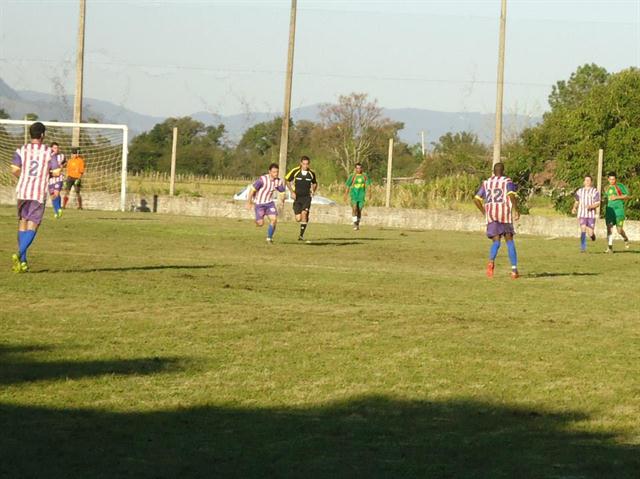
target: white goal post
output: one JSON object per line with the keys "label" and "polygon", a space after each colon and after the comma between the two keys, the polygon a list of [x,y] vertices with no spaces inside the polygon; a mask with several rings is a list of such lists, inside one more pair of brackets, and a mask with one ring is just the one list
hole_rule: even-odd
{"label": "white goal post", "polygon": [[[125,211],[126,207],[128,140],[128,125],[92,123],[80,123],[41,121],[46,126],[45,143],[50,144],[54,142],[59,144],[60,151],[69,160],[72,147],[78,147],[80,155],[85,159],[86,171],[83,177],[83,190],[89,194],[98,192],[115,194],[119,193],[119,206],[121,211]],[[36,121],[18,120],[0,120],[0,186],[8,186],[16,183],[9,173],[9,165],[16,149],[29,141],[28,128]],[[73,138],[79,138],[78,144],[73,144]]]}

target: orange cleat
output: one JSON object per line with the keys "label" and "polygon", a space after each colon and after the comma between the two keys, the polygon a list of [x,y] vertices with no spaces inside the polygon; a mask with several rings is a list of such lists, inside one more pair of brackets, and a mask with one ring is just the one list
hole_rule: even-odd
{"label": "orange cleat", "polygon": [[514,279],[518,279],[520,276],[517,270],[512,270],[511,273],[511,278]]}
{"label": "orange cleat", "polygon": [[486,270],[486,274],[488,278],[493,278],[494,274],[495,265],[494,262],[490,261],[487,266]]}

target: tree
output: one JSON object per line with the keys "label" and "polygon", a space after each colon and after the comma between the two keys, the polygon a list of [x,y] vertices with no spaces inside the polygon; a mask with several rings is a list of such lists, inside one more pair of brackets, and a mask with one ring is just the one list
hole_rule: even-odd
{"label": "tree", "polygon": [[2,108],[0,108],[0,119],[10,119],[10,115]]}
{"label": "tree", "polygon": [[479,141],[477,135],[466,131],[454,133],[449,132],[441,136],[438,141],[432,143],[434,148],[421,165],[420,174],[423,178],[428,179],[435,177],[461,173],[478,174],[489,171],[491,163],[488,147]]}
{"label": "tree", "polygon": [[606,69],[595,64],[587,64],[578,67],[576,71],[572,73],[568,81],[559,81],[552,87],[552,91],[548,100],[552,111],[562,108],[570,108],[579,105],[588,94],[595,88],[605,84],[610,76]]}
{"label": "tree", "polygon": [[370,169],[375,167],[385,155],[383,146],[380,151],[381,141],[385,144],[388,138],[396,137],[399,130],[404,126],[400,123],[395,123],[382,116],[382,110],[375,100],[370,101],[367,94],[361,93],[352,93],[348,96],[340,95],[337,104],[322,106],[320,112],[321,123],[324,129],[324,139],[326,145],[338,164],[346,174],[350,173],[358,162],[362,163]]}

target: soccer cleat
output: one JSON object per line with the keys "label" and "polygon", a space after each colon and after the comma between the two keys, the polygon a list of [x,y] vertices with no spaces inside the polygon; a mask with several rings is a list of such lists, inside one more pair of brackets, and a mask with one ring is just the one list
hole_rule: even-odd
{"label": "soccer cleat", "polygon": [[27,262],[21,262],[20,265],[20,273],[26,273],[30,270],[29,269]]}
{"label": "soccer cleat", "polygon": [[609,247],[603,252],[608,254],[613,253],[613,248],[611,247]]}
{"label": "soccer cleat", "polygon": [[267,236],[266,241],[268,244],[273,244],[273,239],[269,237],[268,238]]}
{"label": "soccer cleat", "polygon": [[517,270],[516,268],[516,270],[512,270],[510,274],[512,279],[518,279],[520,276]]}
{"label": "soccer cleat", "polygon": [[304,240],[303,236],[299,236],[298,239],[298,241],[304,241]]}
{"label": "soccer cleat", "polygon": [[625,242],[624,240],[624,245],[625,249],[628,249],[626,250],[630,249],[630,244],[628,240],[626,240]]}
{"label": "soccer cleat", "polygon": [[493,262],[489,262],[486,269],[486,274],[488,278],[493,278],[494,274],[495,265]]}
{"label": "soccer cleat", "polygon": [[13,254],[12,257],[12,271],[15,273],[20,273],[20,259],[18,254]]}
{"label": "soccer cleat", "polygon": [[590,238],[592,241],[596,241],[596,236],[594,232],[590,237]]}

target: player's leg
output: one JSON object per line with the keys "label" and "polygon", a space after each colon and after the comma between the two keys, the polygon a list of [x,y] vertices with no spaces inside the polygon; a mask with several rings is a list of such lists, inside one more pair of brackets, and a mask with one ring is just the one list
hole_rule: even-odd
{"label": "player's leg", "polygon": [[514,240],[514,234],[516,234],[512,231],[505,233],[505,241],[508,249],[508,253],[511,264],[511,277],[516,280],[519,276],[518,271],[518,260],[516,248]]}
{"label": "player's leg", "polygon": [[82,180],[78,179],[74,182],[74,187],[76,195],[77,201],[77,208],[80,210],[84,209],[83,208],[82,204],[81,187],[81,181]]}
{"label": "player's leg", "polygon": [[359,201],[358,202],[358,207],[357,222],[358,226],[359,226],[361,222],[362,212],[364,208],[364,202],[365,201],[361,200]]}
{"label": "player's leg", "polygon": [[581,218],[580,224],[580,228],[581,232],[580,237],[580,251],[584,253],[584,252],[586,252],[587,241],[586,243],[587,235],[587,225],[583,218],[582,220]]}
{"label": "player's leg", "polygon": [[58,219],[61,215],[61,202],[60,189],[58,188],[52,188],[54,189],[50,190],[50,195],[52,200],[52,204],[54,211],[54,217]]}
{"label": "player's leg", "polygon": [[276,229],[277,223],[277,215],[270,214],[267,217],[269,221],[269,224],[267,232],[267,239],[266,237],[267,242],[271,243],[273,241],[273,237]]}
{"label": "player's leg", "polygon": [[69,196],[73,179],[71,178],[67,178],[63,186],[64,192],[62,208],[66,209],[69,200]]}
{"label": "player's leg", "polygon": [[300,214],[301,221],[300,222],[300,230],[299,239],[301,242],[304,238],[304,235],[308,226],[310,208],[311,198],[307,198],[301,206],[303,208]]}
{"label": "player's leg", "polygon": [[492,222],[487,224],[486,235],[491,241],[491,245],[489,251],[489,261],[487,265],[486,272],[487,277],[491,278],[494,276],[495,264],[495,260],[498,254],[499,250],[501,246],[501,235],[498,226],[498,222]]}
{"label": "player's leg", "polygon": [[266,209],[262,206],[264,205],[259,205],[255,204],[254,207],[255,221],[256,227],[262,227],[264,224],[264,217],[266,214]]}
{"label": "player's leg", "polygon": [[359,207],[359,203],[353,199],[351,200],[352,214],[352,221],[354,229],[355,230],[359,229],[358,228]]}
{"label": "player's leg", "polygon": [[[18,239],[18,254],[13,256],[14,272],[24,272],[28,271],[27,256],[27,251],[35,239],[36,234],[44,212],[44,205],[35,201],[21,201],[18,206],[19,210]],[[18,260],[16,262],[16,255]]]}
{"label": "player's leg", "polygon": [[613,236],[612,232],[614,224],[611,224],[608,220],[606,225],[607,233],[607,249],[604,251],[607,253],[612,253],[613,251]]}

